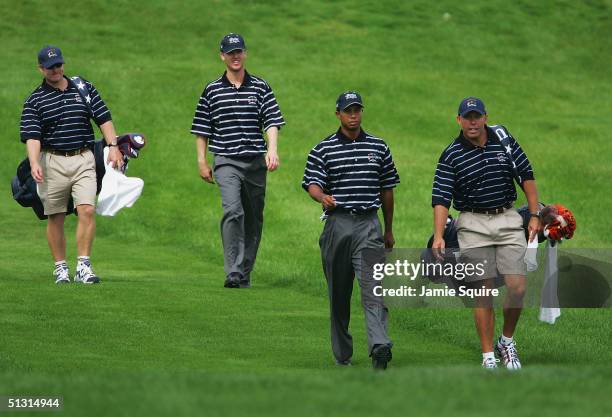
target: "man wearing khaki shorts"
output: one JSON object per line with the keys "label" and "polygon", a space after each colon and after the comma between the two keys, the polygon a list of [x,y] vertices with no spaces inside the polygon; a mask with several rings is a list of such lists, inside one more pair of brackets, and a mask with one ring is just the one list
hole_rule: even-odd
{"label": "man wearing khaki shorts", "polygon": [[94,119],[110,148],[109,159],[117,168],[123,163],[121,154],[117,147],[115,131],[110,112],[94,86],[84,79],[77,83],[64,76],[64,62],[60,49],[53,46],[46,46],[38,52],[38,69],[44,78],[42,82],[25,101],[21,117],[20,135],[22,142],[26,143],[32,177],[37,183],[38,193],[44,208],[44,213],[48,216],[47,233],[48,243],[55,261],[54,278],[56,284],[70,283],[68,266],[66,262],[66,242],[64,232],[65,213],[73,209],[67,205],[71,196],[78,215],[78,224],[76,234],[78,257],[74,281],[90,284],[101,282],[91,267],[90,256],[95,230],[96,172],[93,152],[94,134],[89,119]]}
{"label": "man wearing khaki shorts", "polygon": [[458,240],[463,262],[480,263],[484,266],[484,274],[467,279],[469,286],[492,288],[498,271],[503,275],[507,291],[503,309],[504,321],[502,334],[493,347],[495,317],[490,297],[482,297],[476,300],[474,317],[482,348],[484,368],[496,368],[495,352],[500,356],[506,368],[520,370],[521,366],[513,337],[522,309],[522,303],[526,286],[524,257],[526,246],[522,218],[512,206],[517,197],[514,179],[521,185],[527,199],[531,218],[528,227],[530,241],[536,236],[540,227],[537,189],[530,162],[516,140],[510,136],[508,148],[504,147],[495,132],[486,124],[487,116],[484,104],[479,98],[469,97],[460,102],[457,121],[461,128],[459,136],[441,153],[433,182],[432,203],[434,210],[434,237],[432,247],[434,251],[445,249],[443,234],[451,201],[455,209],[461,212],[457,224]]}

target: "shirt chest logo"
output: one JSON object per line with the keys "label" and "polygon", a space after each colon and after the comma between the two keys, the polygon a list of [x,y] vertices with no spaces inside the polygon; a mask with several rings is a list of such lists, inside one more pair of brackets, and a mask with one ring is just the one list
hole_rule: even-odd
{"label": "shirt chest logo", "polygon": [[375,163],[381,160],[380,156],[374,153],[368,153],[367,157],[369,162]]}
{"label": "shirt chest logo", "polygon": [[257,103],[257,98],[254,96],[249,96],[247,100],[248,100],[248,104],[251,105],[256,105]]}
{"label": "shirt chest logo", "polygon": [[506,154],[501,152],[497,154],[497,158],[499,162],[504,163],[506,163],[508,160],[508,158]]}
{"label": "shirt chest logo", "polygon": [[74,96],[74,100],[79,103],[82,103],[82,100],[79,94],[75,94]]}

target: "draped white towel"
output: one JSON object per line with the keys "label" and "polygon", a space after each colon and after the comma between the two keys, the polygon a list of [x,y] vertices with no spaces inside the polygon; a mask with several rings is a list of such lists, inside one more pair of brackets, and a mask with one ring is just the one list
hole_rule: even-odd
{"label": "draped white towel", "polygon": [[546,248],[546,263],[544,276],[544,280],[541,298],[541,305],[539,317],[539,320],[550,324],[554,324],[557,318],[561,315],[561,311],[559,307],[558,292],[558,266],[557,262],[558,254],[557,250],[559,245],[551,246],[549,241],[547,241]]}
{"label": "draped white towel", "polygon": [[[102,181],[102,187],[98,197],[96,213],[105,216],[113,216],[120,210],[125,207],[131,207],[140,196],[144,186],[144,180],[134,177],[128,177],[116,169],[112,168],[110,164],[105,164],[106,171]],[[109,149],[107,146],[104,150],[104,160],[107,161]]]}

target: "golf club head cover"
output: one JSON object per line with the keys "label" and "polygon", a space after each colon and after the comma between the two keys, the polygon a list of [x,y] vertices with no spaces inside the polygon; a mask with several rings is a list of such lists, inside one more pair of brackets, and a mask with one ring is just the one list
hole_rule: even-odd
{"label": "golf club head cover", "polygon": [[146,138],[144,134],[138,133],[126,133],[121,135],[117,139],[117,144],[121,153],[125,156],[129,158],[138,158],[140,149],[144,147],[146,143]]}
{"label": "golf club head cover", "polygon": [[562,239],[571,239],[573,236],[576,229],[576,221],[572,212],[565,206],[558,204],[555,204],[547,207],[543,211],[543,217],[547,223],[544,227],[544,235],[548,238],[552,240],[558,241]]}

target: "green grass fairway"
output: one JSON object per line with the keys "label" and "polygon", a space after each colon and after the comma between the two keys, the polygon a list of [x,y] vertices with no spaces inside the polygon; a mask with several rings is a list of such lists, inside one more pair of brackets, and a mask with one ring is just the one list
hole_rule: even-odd
{"label": "green grass fairway", "polygon": [[[352,329],[355,343],[354,367],[340,369],[334,365],[330,349],[327,294],[318,254],[319,208],[299,187],[308,150],[338,127],[333,108],[338,93],[356,88],[365,98],[364,129],[388,141],[403,183],[396,189],[395,236],[399,248],[423,247],[432,230],[431,185],[437,158],[458,131],[454,118],[459,101],[470,94],[480,96],[487,105],[491,123],[504,123],[519,141],[533,165],[542,201],[563,203],[575,212],[579,229],[567,248],[612,248],[611,142],[610,138],[612,21],[612,1],[486,1],[462,4],[452,1],[192,1],[128,1],[55,2],[6,0],[0,4],[3,74],[0,92],[0,308],[0,395],[63,395],[63,416],[399,416],[611,416],[611,310],[565,310],[555,326],[538,322],[536,309],[526,309],[517,333],[523,371],[484,373],[470,310],[392,309],[390,324],[394,358],[387,373],[371,371],[358,292],[354,294]],[[62,47],[68,75],[78,74],[94,83],[111,109],[117,131],[143,131],[150,140],[140,159],[131,162],[129,174],[146,180],[143,195],[133,208],[121,211],[115,218],[99,218],[92,262],[104,283],[93,288],[80,285],[54,286],[51,276],[52,264],[45,237],[45,224],[11,200],[9,182],[26,149],[19,141],[19,118],[23,101],[41,80],[36,68],[36,52],[47,42]],[[247,70],[270,81],[288,124],[280,134],[281,168],[268,176],[264,234],[251,290],[224,290],[219,222],[221,209],[218,187],[205,184],[198,177],[194,140],[189,131],[196,102],[204,86],[224,70],[217,53],[221,36],[231,31],[243,34],[249,49]],[[74,218],[67,219],[68,257],[72,271],[75,263]]]}

